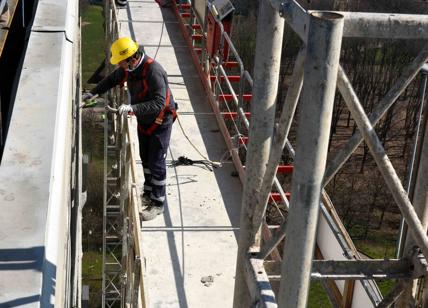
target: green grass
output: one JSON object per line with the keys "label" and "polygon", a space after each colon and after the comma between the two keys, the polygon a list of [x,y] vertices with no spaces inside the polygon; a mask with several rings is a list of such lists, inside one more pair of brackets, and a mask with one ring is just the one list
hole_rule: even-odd
{"label": "green grass", "polygon": [[[311,284],[309,294],[308,303],[307,308],[328,308],[332,307],[329,300],[327,295],[321,283],[317,281],[311,281]],[[395,284],[395,281],[391,280],[378,280],[376,282],[383,296],[385,296],[391,291]]]}
{"label": "green grass", "polygon": [[383,296],[385,296],[391,291],[395,284],[395,281],[393,280],[378,280],[380,281],[376,281],[379,288]]}
{"label": "green grass", "polygon": [[[97,214],[102,203],[103,137],[102,131],[97,120],[99,115],[95,114],[85,115],[84,120],[83,138],[84,144],[83,152],[90,153],[91,159],[88,174],[88,201],[84,208],[83,241],[84,243],[83,248],[88,249],[87,239],[91,240],[91,248],[96,250],[84,251],[82,263],[83,284],[89,285],[90,291],[90,307],[101,307],[102,273],[102,252],[95,249],[95,247],[100,247],[102,236],[102,218]],[[91,86],[86,83],[104,59],[105,39],[103,24],[104,22],[103,7],[95,5],[84,5],[82,11],[82,78],[83,88],[87,89]],[[93,232],[91,236],[87,238],[89,229]]]}
{"label": "green grass", "polygon": [[311,283],[309,292],[308,305],[306,305],[310,308],[328,308],[332,307],[329,300],[327,295],[321,283],[316,281],[311,281]]}
{"label": "green grass", "polygon": [[[355,240],[354,242],[358,250],[359,251],[371,258],[378,259],[391,258],[395,258],[396,248],[396,243],[394,240],[394,236],[384,230],[371,230],[366,240]],[[393,280],[381,280],[376,282],[383,296],[387,295],[392,289],[395,283]]]}
{"label": "green grass", "polygon": [[88,251],[83,253],[83,260],[88,262],[86,262],[82,263],[82,271],[83,277],[88,278],[95,278],[93,277],[99,278],[101,277],[102,267],[102,253],[97,251]]}
{"label": "green grass", "polygon": [[102,277],[102,252],[94,251],[88,251],[83,253],[82,270],[82,276],[85,285],[89,285],[90,297],[90,307],[101,307],[101,291]]}
{"label": "green grass", "polygon": [[394,258],[395,256],[395,252],[396,248],[394,244],[394,243],[387,241],[381,241],[367,240],[365,241],[355,241],[356,247],[357,245],[358,250],[370,257],[375,259]]}
{"label": "green grass", "polygon": [[89,87],[86,82],[96,70],[100,64],[104,60],[105,38],[103,25],[104,21],[103,10],[102,6],[90,5],[82,13],[82,62],[83,88]]}

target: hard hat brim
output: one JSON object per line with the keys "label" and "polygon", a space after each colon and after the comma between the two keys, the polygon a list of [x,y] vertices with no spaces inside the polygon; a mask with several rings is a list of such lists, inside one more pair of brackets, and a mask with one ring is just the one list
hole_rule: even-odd
{"label": "hard hat brim", "polygon": [[110,59],[110,63],[113,65],[116,65],[121,61],[125,59],[122,59],[115,57],[112,56]]}

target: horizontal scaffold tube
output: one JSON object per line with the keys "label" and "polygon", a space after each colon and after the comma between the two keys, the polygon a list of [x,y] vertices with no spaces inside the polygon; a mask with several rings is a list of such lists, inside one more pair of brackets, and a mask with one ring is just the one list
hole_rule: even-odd
{"label": "horizontal scaffold tube", "polygon": [[[336,12],[344,15],[344,24],[343,37],[350,37],[379,38],[398,39],[428,39],[428,15],[404,14],[379,13],[361,12]],[[322,11],[306,11],[300,6],[296,0],[288,0],[284,1],[278,0],[270,0],[271,6],[280,12],[280,13],[303,40],[306,41],[309,21],[309,13],[318,12]]]}

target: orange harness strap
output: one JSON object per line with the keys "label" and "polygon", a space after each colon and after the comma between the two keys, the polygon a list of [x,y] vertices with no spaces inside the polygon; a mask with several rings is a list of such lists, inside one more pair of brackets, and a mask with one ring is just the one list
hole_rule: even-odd
{"label": "orange harness strap", "polygon": [[147,94],[148,90],[148,84],[146,79],[147,71],[149,67],[154,61],[152,58],[148,58],[144,65],[142,72],[143,86],[144,90],[143,91],[139,96],[139,97],[142,101]]}
{"label": "orange harness strap", "polygon": [[170,91],[168,88],[167,93],[166,102],[166,106],[162,109],[153,123],[149,128],[145,129],[144,129],[139,125],[137,125],[139,131],[143,134],[148,136],[152,134],[163,122],[166,112],[171,112],[173,116],[173,118],[174,122],[177,116],[175,109],[170,109]]}

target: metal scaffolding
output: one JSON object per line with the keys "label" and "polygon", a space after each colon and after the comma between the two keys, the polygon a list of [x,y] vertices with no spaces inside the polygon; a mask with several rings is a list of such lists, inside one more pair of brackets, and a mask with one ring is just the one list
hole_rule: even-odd
{"label": "metal scaffolding", "polygon": [[[130,117],[118,115],[116,107],[128,101],[126,88],[110,90],[105,101],[106,112],[104,116],[104,184],[103,217],[103,252],[102,285],[102,307],[148,307],[144,285],[143,254],[141,248],[141,236],[139,212],[141,206],[140,194],[137,188],[137,181],[138,177],[136,163],[135,144],[130,130],[131,124]],[[105,14],[106,44],[106,59],[109,59],[109,48],[112,42],[118,38],[118,26],[116,5],[114,1],[105,1],[104,10]],[[108,62],[105,66],[110,67]]]}
{"label": "metal scaffolding", "polygon": [[[347,280],[342,305],[352,307],[352,280],[391,278],[412,279],[423,277],[427,274],[426,259],[428,255],[427,218],[425,214],[428,184],[422,175],[427,173],[424,157],[428,138],[426,134],[422,146],[414,196],[412,204],[373,127],[403,92],[428,59],[427,47],[409,64],[395,84],[370,115],[366,114],[339,61],[342,37],[386,38],[423,40],[427,38],[428,18],[424,15],[401,15],[389,14],[306,11],[295,1],[265,1],[261,1],[259,16],[280,14],[303,41],[304,47],[299,55],[290,88],[276,134],[281,136],[268,153],[263,153],[260,144],[271,141],[272,135],[266,133],[266,112],[252,112],[251,128],[248,149],[259,148],[256,159],[252,159],[254,152],[247,151],[246,173],[259,176],[259,180],[249,179],[245,180],[241,219],[241,229],[234,307],[247,307],[247,293],[251,295],[252,305],[259,307],[278,307],[270,284],[272,277],[281,281],[278,298],[279,307],[306,307],[310,278]],[[323,209],[328,200],[323,189],[364,139],[410,230],[403,259],[394,260],[357,260],[351,257],[349,261],[313,261],[319,208]],[[298,141],[293,174],[290,208],[286,228],[284,222],[273,241],[260,244],[258,232],[265,213],[267,198],[273,182],[272,178],[282,152],[302,85],[304,75],[298,131]],[[338,88],[359,129],[350,139],[343,150],[325,167],[332,108],[337,79]],[[270,65],[259,66],[257,55],[277,48],[276,42],[282,41],[282,37],[262,42],[260,36],[275,38],[277,34],[271,28],[271,23],[259,17],[257,36],[255,77],[254,84],[263,84],[262,76],[272,72]],[[385,307],[396,301],[408,283],[404,279],[382,302],[376,301],[373,305]],[[264,260],[285,236],[283,265]],[[276,97],[276,91],[267,87],[254,87],[253,97],[266,97],[264,104]]]}
{"label": "metal scaffolding", "polygon": [[[420,127],[426,138],[421,139],[415,176],[414,198],[409,198],[373,128],[416,76],[428,58],[428,44],[403,71],[400,77],[370,115],[366,114],[346,74],[339,63],[342,37],[382,38],[422,40],[428,38],[428,18],[424,15],[407,15],[364,13],[306,11],[295,1],[261,0],[258,18],[254,81],[250,76],[220,21],[216,20],[220,33],[220,45],[214,56],[208,55],[206,25],[195,12],[194,2],[185,4],[172,1],[172,8],[175,12],[220,128],[240,178],[244,185],[234,301],[234,307],[306,307],[310,279],[320,279],[333,305],[339,307],[352,307],[357,284],[372,307],[386,307],[398,299],[409,300],[413,298],[409,281],[426,276],[427,271],[428,241],[426,234],[428,219],[425,214],[428,184],[424,176],[427,172],[428,130],[425,120]],[[110,113],[105,119],[105,168],[103,287],[103,306],[146,305],[138,221],[139,200],[136,183],[136,171],[129,120]],[[387,260],[360,260],[358,253],[339,218],[329,197],[323,189],[340,169],[362,141],[366,142],[410,230],[402,258]],[[359,128],[337,155],[327,164],[328,140],[336,85]],[[283,36],[284,22],[288,23],[304,43],[298,54],[282,111],[278,118],[275,114]],[[325,260],[317,236],[317,224],[329,229],[344,259],[338,260]],[[289,211],[288,219],[283,221],[272,234],[265,220],[267,202],[280,203]],[[106,51],[118,34],[114,1],[106,1]],[[296,153],[287,138],[299,99],[301,103]],[[374,282],[377,279],[400,279],[400,283],[383,300]],[[276,175],[292,171],[291,202]],[[279,165],[284,150],[294,159],[294,166]],[[111,94],[108,102],[122,102],[124,94]],[[279,282],[279,292],[274,292],[271,282]],[[216,11],[209,1],[206,11]],[[278,250],[285,237],[283,254]],[[230,54],[223,58],[225,45]],[[244,102],[253,101],[250,109]],[[230,68],[236,69],[233,76],[230,72]]]}

